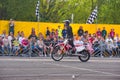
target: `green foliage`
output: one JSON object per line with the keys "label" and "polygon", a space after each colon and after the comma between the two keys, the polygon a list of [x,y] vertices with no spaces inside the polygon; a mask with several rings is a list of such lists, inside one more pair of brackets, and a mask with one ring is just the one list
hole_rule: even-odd
{"label": "green foliage", "polygon": [[[40,2],[40,21],[45,22],[62,22],[62,21],[67,19],[71,20],[71,15],[74,14],[74,23],[86,23],[87,20],[90,15],[90,14],[95,7],[96,6],[98,5],[98,17],[96,21],[97,23],[102,24],[100,23],[109,24],[119,24],[120,22],[119,17],[120,19],[120,8],[119,10],[120,4],[120,0],[39,0]],[[35,11],[36,7],[36,4],[38,0],[0,0],[0,19],[9,20],[11,18],[16,19],[14,20],[29,21],[36,21]]]}

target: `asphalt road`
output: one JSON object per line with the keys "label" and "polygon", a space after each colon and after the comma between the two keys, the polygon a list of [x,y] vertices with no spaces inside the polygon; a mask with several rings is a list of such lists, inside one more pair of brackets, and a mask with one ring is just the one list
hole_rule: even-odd
{"label": "asphalt road", "polygon": [[92,57],[88,62],[84,63],[79,61],[78,58],[74,57],[70,58],[68,57],[63,59],[62,61],[58,62],[53,61],[51,58],[39,57],[30,58],[26,57],[27,58],[17,57],[0,57],[0,80],[120,80],[120,58],[94,58]]}

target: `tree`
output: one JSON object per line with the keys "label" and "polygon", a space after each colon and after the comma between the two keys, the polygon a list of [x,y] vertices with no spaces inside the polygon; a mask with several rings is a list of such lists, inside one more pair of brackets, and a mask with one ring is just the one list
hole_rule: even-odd
{"label": "tree", "polygon": [[[98,12],[97,23],[103,23],[119,24],[120,22],[119,17],[120,19],[120,12],[119,8],[120,0],[39,0],[40,2],[40,21],[45,22],[62,22],[62,21],[67,19],[71,20],[71,15],[74,14],[74,23],[86,23],[87,20],[93,10],[97,5],[98,7]],[[36,7],[36,4],[38,0],[0,0],[0,19],[9,20],[11,18],[16,19],[14,20],[29,21],[36,21],[35,11]]]}

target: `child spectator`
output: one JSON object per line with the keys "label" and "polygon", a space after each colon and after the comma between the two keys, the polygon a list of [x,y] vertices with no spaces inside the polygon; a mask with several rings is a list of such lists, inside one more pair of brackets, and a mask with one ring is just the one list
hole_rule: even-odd
{"label": "child spectator", "polygon": [[46,36],[50,36],[50,32],[49,27],[47,27],[46,34]]}
{"label": "child spectator", "polygon": [[26,48],[27,47],[29,46],[29,42],[27,38],[23,38],[22,42],[21,43],[22,46]]}
{"label": "child spectator", "polygon": [[51,34],[54,35],[55,35],[55,31],[56,30],[52,29]]}
{"label": "child spectator", "polygon": [[96,33],[97,35],[97,37],[102,35],[102,33],[100,29],[99,27]]}
{"label": "child spectator", "polygon": [[55,34],[56,38],[58,38],[58,29],[56,29]]}
{"label": "child spectator", "polygon": [[93,35],[89,34],[88,39],[88,40],[92,45],[94,40],[94,39]]}
{"label": "child spectator", "polygon": [[62,30],[60,26],[58,26],[58,37],[60,37],[61,39],[62,35]]}
{"label": "child spectator", "polygon": [[114,39],[115,35],[114,29],[111,29],[110,33],[110,37],[113,39]]}
{"label": "child spectator", "polygon": [[18,40],[20,45],[22,45],[22,41],[25,37],[24,38],[24,33],[22,31],[21,35]]}
{"label": "child spectator", "polygon": [[16,56],[17,54],[17,52],[20,48],[18,39],[16,38],[13,42],[13,52]]}
{"label": "child spectator", "polygon": [[19,39],[21,36],[21,35],[20,31],[16,32],[18,33],[17,36],[18,41]]}
{"label": "child spectator", "polygon": [[106,39],[107,31],[106,31],[104,26],[102,32],[102,36],[105,40]]}
{"label": "child spectator", "polygon": [[4,38],[6,35],[6,31],[4,30],[2,34],[2,38]]}

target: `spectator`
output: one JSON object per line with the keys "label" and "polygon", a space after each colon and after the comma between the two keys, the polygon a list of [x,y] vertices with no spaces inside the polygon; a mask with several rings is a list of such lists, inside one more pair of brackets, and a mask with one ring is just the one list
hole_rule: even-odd
{"label": "spectator", "polygon": [[[21,46],[25,49],[29,46],[29,42],[27,38],[23,38],[21,44]],[[31,39],[32,39],[32,38],[31,37]]]}
{"label": "spectator", "polygon": [[65,25],[64,28],[62,31],[62,37],[65,39],[67,36],[67,31]]}
{"label": "spectator", "polygon": [[109,34],[107,40],[106,38],[106,43],[109,43],[107,44],[112,43],[113,43],[113,41],[111,37],[110,36]]}
{"label": "spectator", "polygon": [[56,38],[58,38],[58,29],[56,29],[55,34]]}
{"label": "spectator", "polygon": [[0,54],[1,52],[3,56],[4,55],[3,44],[2,36],[0,36]]}
{"label": "spectator", "polygon": [[120,40],[118,40],[117,45],[120,50]]}
{"label": "spectator", "polygon": [[15,55],[19,54],[17,53],[20,48],[18,39],[16,37],[15,40],[13,42],[13,52]]}
{"label": "spectator", "polygon": [[53,40],[55,36],[55,34],[54,33],[50,33],[50,40]]}
{"label": "spectator", "polygon": [[82,37],[81,35],[81,40],[84,42],[88,40],[88,35],[87,37],[88,32],[87,35],[85,32]]}
{"label": "spectator", "polygon": [[35,37],[31,37],[33,38],[30,38],[30,47],[32,51],[36,50],[37,44],[37,39],[36,41]]}
{"label": "spectator", "polygon": [[92,45],[94,40],[94,39],[93,35],[89,34],[88,40]]}
{"label": "spectator", "polygon": [[[96,46],[99,45],[98,48],[100,51],[100,56],[103,57],[103,54],[106,49],[107,46],[105,40],[102,36],[99,36],[98,39],[98,44],[96,44]],[[108,51],[109,53],[109,49],[107,47]]]}
{"label": "spectator", "polygon": [[16,32],[18,33],[17,36],[18,41],[19,39],[21,36],[21,35],[20,31]]}
{"label": "spectator", "polygon": [[[23,53],[25,53],[27,51],[31,51],[30,47],[29,49],[30,44],[27,38],[24,37],[24,39],[23,37],[20,45],[20,49],[22,52]],[[16,55],[18,55],[17,53]],[[31,37],[31,39],[32,39],[32,38]],[[30,55],[30,52],[29,53]],[[21,54],[22,53],[20,53],[20,54]]]}
{"label": "spectator", "polygon": [[114,36],[114,39],[117,43],[120,39],[120,38],[118,34],[117,33],[115,38]]}
{"label": "spectator", "polygon": [[39,38],[39,40],[37,40],[37,47],[40,51],[38,52],[40,52],[39,55],[39,57],[41,53],[43,57],[44,56],[43,52],[44,48],[44,43],[42,38]]}
{"label": "spectator", "polygon": [[27,38],[29,39],[33,38],[37,39],[37,37],[35,32],[35,28],[32,28],[32,30],[31,35]]}
{"label": "spectator", "polygon": [[8,37],[9,44],[10,50],[12,47],[12,42],[14,39],[13,33],[11,31]]}
{"label": "spectator", "polygon": [[55,34],[55,30],[53,28],[51,32],[52,34],[53,36]]}
{"label": "spectator", "polygon": [[50,32],[49,27],[47,27],[46,34],[46,36],[50,36]]}
{"label": "spectator", "polygon": [[21,32],[21,35],[18,40],[20,45],[22,45],[22,40],[25,39],[24,34],[25,33]]}
{"label": "spectator", "polygon": [[[49,36],[48,35],[44,41],[45,46],[44,44],[44,50],[45,56],[49,56],[51,54],[52,50],[52,46],[51,41]],[[47,50],[50,49],[50,53],[47,53]]]}
{"label": "spectator", "polygon": [[44,40],[44,37],[42,33],[40,32],[38,36],[38,39],[40,39]]}
{"label": "spectator", "polygon": [[102,33],[99,27],[96,33],[97,37],[102,35]]}
{"label": "spectator", "polygon": [[3,38],[3,42],[4,48],[3,47],[5,53],[5,49],[8,53],[9,51],[8,52],[9,48],[9,45],[8,36],[6,36]]}
{"label": "spectator", "polygon": [[90,54],[92,54],[94,51],[92,47],[92,43],[89,41],[86,42],[86,47]]}
{"label": "spectator", "polygon": [[61,39],[62,35],[62,30],[60,26],[58,26],[58,37],[60,37]]}
{"label": "spectator", "polygon": [[85,43],[83,41],[79,39],[80,38],[75,35],[74,36],[74,42],[73,42],[77,51],[79,52],[81,49],[82,48],[84,48],[83,44]]}
{"label": "spectator", "polygon": [[112,50],[114,46],[112,38],[111,38],[109,34],[108,37],[105,42],[106,42],[107,46],[107,49],[110,55],[110,57],[114,56],[112,54]]}
{"label": "spectator", "polygon": [[4,30],[2,34],[2,38],[4,38],[6,35],[6,30]]}
{"label": "spectator", "polygon": [[102,32],[102,36],[105,40],[106,39],[107,31],[106,31],[104,26]]}
{"label": "spectator", "polygon": [[89,32],[87,31],[85,31],[83,35],[87,37],[85,38],[88,38]]}
{"label": "spectator", "polygon": [[81,36],[83,35],[84,31],[82,26],[80,26],[78,30],[78,36],[82,37]]}
{"label": "spectator", "polygon": [[110,37],[113,39],[114,39],[115,35],[114,29],[111,29],[110,33]]}
{"label": "spectator", "polygon": [[53,28],[50,34],[50,39],[53,40],[55,36],[55,30]]}
{"label": "spectator", "polygon": [[52,43],[52,47],[54,47],[58,42],[57,38],[55,36],[54,38],[51,43]]}
{"label": "spectator", "polygon": [[12,32],[14,36],[14,20],[12,19],[10,19],[9,26],[9,35],[11,31]]}

